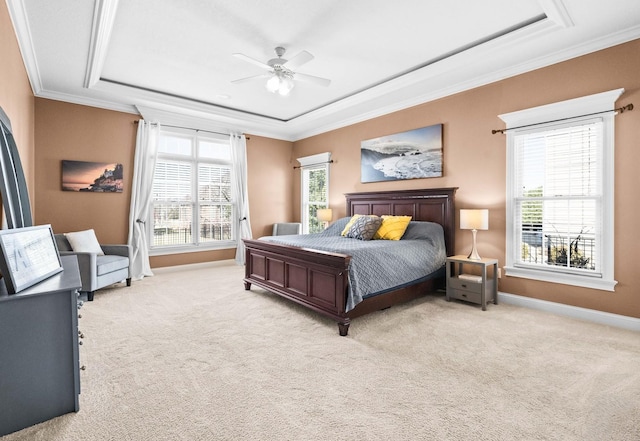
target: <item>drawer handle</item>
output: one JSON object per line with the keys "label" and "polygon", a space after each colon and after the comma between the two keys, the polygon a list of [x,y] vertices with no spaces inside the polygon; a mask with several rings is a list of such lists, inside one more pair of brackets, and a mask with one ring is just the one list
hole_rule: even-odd
{"label": "drawer handle", "polygon": [[460,285],[464,288],[467,288],[467,285],[466,284],[462,284]]}

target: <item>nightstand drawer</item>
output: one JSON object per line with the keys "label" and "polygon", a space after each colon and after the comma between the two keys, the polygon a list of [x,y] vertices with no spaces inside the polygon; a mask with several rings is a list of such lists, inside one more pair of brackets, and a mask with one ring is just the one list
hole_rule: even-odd
{"label": "nightstand drawer", "polygon": [[481,296],[481,292],[472,292],[468,290],[464,290],[454,289],[450,288],[448,292],[449,297],[455,299],[466,301],[478,304],[482,304]]}
{"label": "nightstand drawer", "polygon": [[480,283],[462,279],[456,277],[452,277],[448,279],[449,283],[449,287],[454,289],[463,290],[467,292],[481,294],[482,284]]}

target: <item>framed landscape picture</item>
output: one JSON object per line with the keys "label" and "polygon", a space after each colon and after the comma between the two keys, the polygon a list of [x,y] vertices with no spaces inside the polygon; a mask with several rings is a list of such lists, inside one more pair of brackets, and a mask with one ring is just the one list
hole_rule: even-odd
{"label": "framed landscape picture", "polygon": [[119,193],[123,192],[123,165],[119,163],[87,162],[83,161],[62,160],[62,190],[65,191],[111,193]]}
{"label": "framed landscape picture", "polygon": [[389,181],[424,178],[442,177],[442,124],[430,126],[368,140],[361,141],[361,182],[366,183],[370,182]]}

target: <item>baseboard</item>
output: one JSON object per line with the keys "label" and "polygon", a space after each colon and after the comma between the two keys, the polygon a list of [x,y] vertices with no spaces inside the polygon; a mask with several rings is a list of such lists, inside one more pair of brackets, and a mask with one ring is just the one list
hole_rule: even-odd
{"label": "baseboard", "polygon": [[209,267],[230,266],[236,266],[237,264],[235,260],[229,259],[213,261],[206,262],[178,265],[172,266],[160,267],[152,268],[152,272],[157,273],[168,273],[177,271],[192,270],[205,268]]}
{"label": "baseboard", "polygon": [[640,319],[611,313],[557,303],[508,293],[499,292],[498,297],[499,303],[510,304],[548,312],[573,318],[590,321],[601,324],[630,330],[640,332]]}

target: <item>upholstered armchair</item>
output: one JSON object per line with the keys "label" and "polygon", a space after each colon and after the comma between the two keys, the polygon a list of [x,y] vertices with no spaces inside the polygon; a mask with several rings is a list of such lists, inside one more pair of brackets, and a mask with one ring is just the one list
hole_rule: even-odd
{"label": "upholstered armchair", "polygon": [[[130,261],[131,249],[130,245],[107,245],[99,244],[92,229],[83,232],[62,234],[54,234],[60,255],[77,255],[82,287],[79,292],[87,292],[87,301],[92,301],[96,290],[115,283],[126,281],[127,286],[131,286]],[[77,235],[83,233],[83,239],[79,241]],[[85,238],[90,231],[88,245]]]}
{"label": "upholstered armchair", "polygon": [[301,234],[302,228],[302,223],[288,222],[290,223],[275,223],[273,227],[272,236],[284,235],[297,235]]}

